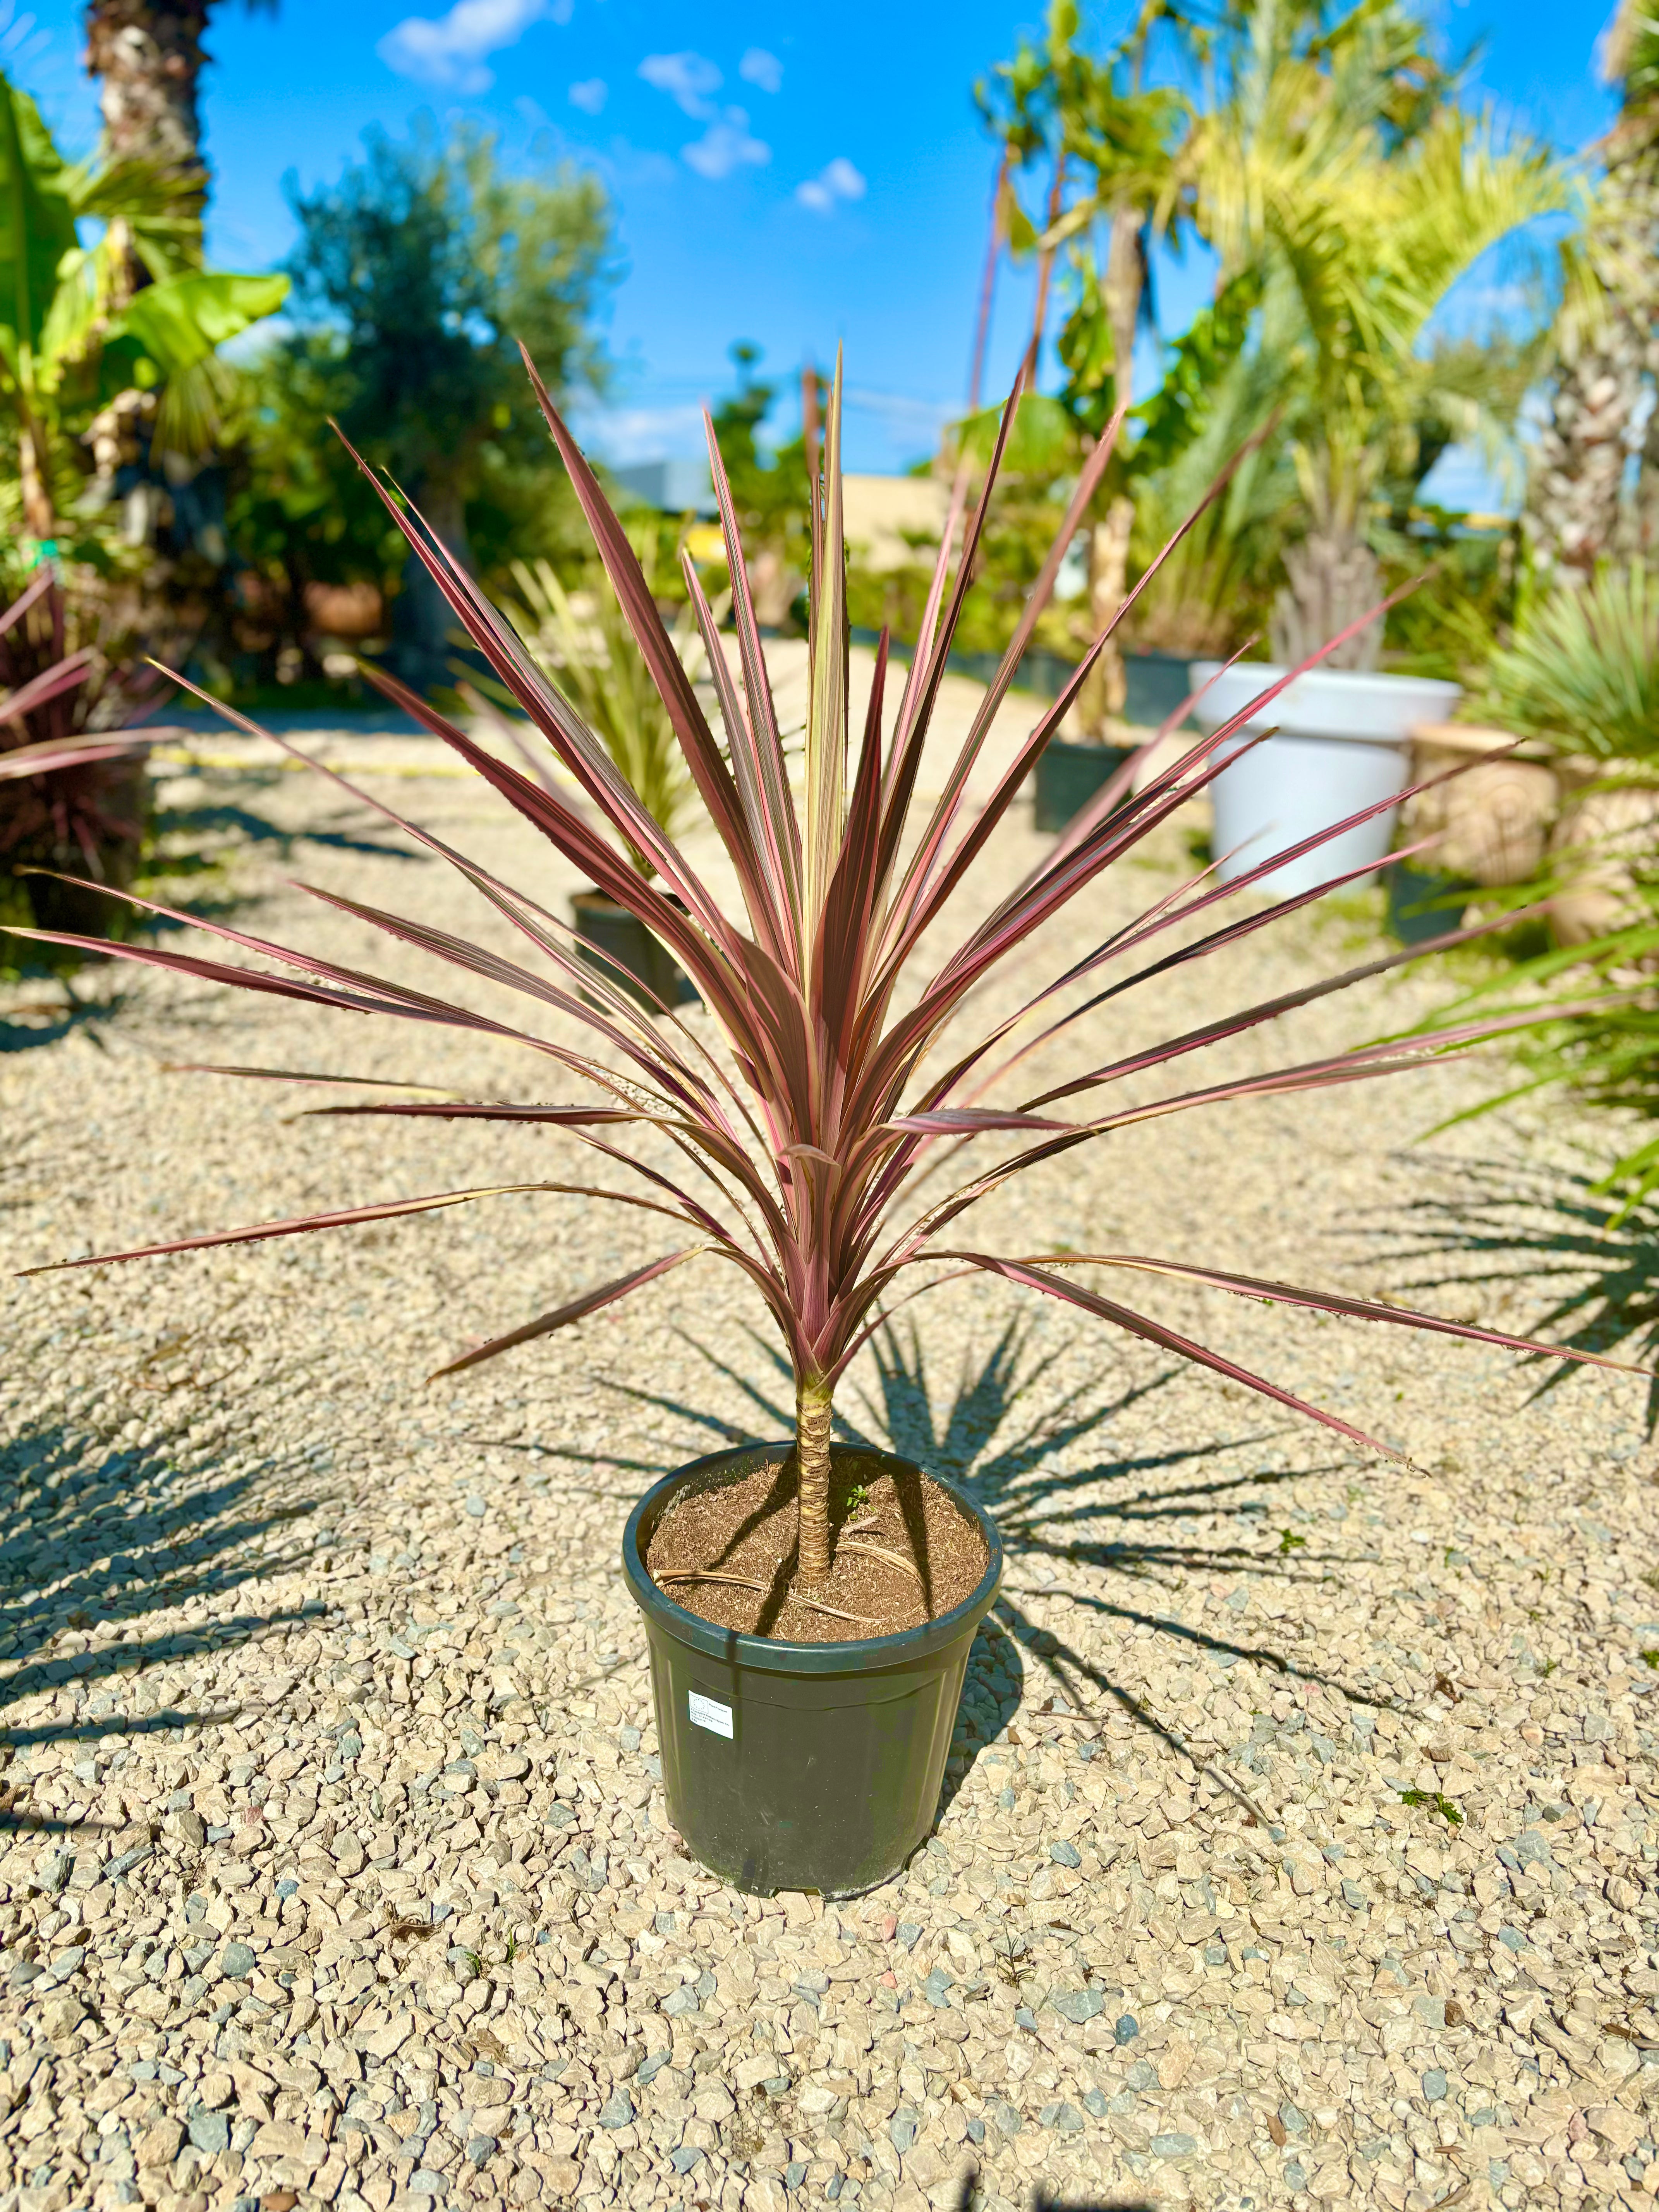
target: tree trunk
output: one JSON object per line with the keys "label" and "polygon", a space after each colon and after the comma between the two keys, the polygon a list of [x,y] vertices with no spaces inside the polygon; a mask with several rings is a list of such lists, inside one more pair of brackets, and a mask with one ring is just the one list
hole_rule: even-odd
{"label": "tree trunk", "polygon": [[832,1387],[820,1377],[797,1377],[798,1540],[798,1572],[802,1588],[810,1591],[827,1585],[830,1571],[830,1491]]}
{"label": "tree trunk", "polygon": [[88,0],[85,18],[87,72],[102,81],[100,97],[107,154],[113,158],[143,159],[169,170],[196,174],[205,186],[205,169],[201,156],[198,84],[205,58],[202,44],[208,14],[208,0]]}
{"label": "tree trunk", "polygon": [[[1596,295],[1590,302],[1570,294],[1557,323],[1555,383],[1550,420],[1537,444],[1526,524],[1541,568],[1565,584],[1585,580],[1602,557],[1626,558],[1646,550],[1656,507],[1654,432],[1650,426],[1635,502],[1625,498],[1626,465],[1636,448],[1636,419],[1659,364],[1659,125],[1643,75],[1626,82],[1621,115],[1604,145],[1606,171],[1582,250]],[[1616,11],[1610,58],[1620,70],[1628,70],[1643,20],[1634,5]]]}
{"label": "tree trunk", "polygon": [[52,487],[51,453],[45,434],[37,420],[30,418],[22,424],[19,443],[20,484],[25,526],[33,537],[44,544],[56,539],[57,522]]}
{"label": "tree trunk", "polygon": [[[1095,523],[1091,529],[1089,599],[1090,641],[1097,639],[1119,612],[1125,595],[1128,551],[1134,513],[1133,501],[1121,494],[1111,501],[1105,520]],[[1127,678],[1121,647],[1114,639],[1100,653],[1079,695],[1077,714],[1081,731],[1088,738],[1104,743],[1121,716],[1127,696]]]}
{"label": "tree trunk", "polygon": [[1142,218],[1139,209],[1121,206],[1113,212],[1103,292],[1113,341],[1115,396],[1118,406],[1133,403],[1134,339],[1139,326],[1145,274],[1140,242]]}
{"label": "tree trunk", "polygon": [[[459,628],[446,599],[425,565],[411,549],[404,562],[398,593],[392,605],[388,663],[398,679],[423,696],[455,682],[453,664],[463,648],[450,635]],[[415,495],[415,505],[449,552],[471,573],[472,566],[465,526],[464,501],[456,484],[428,483]]]}
{"label": "tree trunk", "polygon": [[1598,559],[1613,552],[1620,532],[1624,476],[1644,385],[1646,347],[1641,334],[1623,310],[1609,302],[1608,321],[1596,343],[1576,349],[1569,339],[1559,367],[1550,417],[1535,449],[1530,528],[1544,564],[1567,582],[1589,576]]}
{"label": "tree trunk", "polygon": [[[1335,523],[1315,528],[1284,556],[1287,580],[1275,599],[1271,626],[1271,647],[1275,663],[1294,667],[1362,616],[1384,596],[1378,560],[1361,538]],[[1325,668],[1369,672],[1376,668],[1382,639],[1382,621],[1379,617],[1322,662]]]}
{"label": "tree trunk", "polygon": [[[1139,325],[1145,275],[1140,246],[1141,216],[1133,207],[1120,207],[1113,213],[1102,294],[1112,336],[1115,398],[1119,408],[1133,403],[1134,339]],[[1125,597],[1128,550],[1134,515],[1133,500],[1121,493],[1112,500],[1104,520],[1096,521],[1091,530],[1089,570],[1089,644],[1092,644],[1116,616]],[[1078,725],[1085,738],[1105,743],[1121,716],[1127,696],[1127,678],[1121,647],[1114,639],[1103,647],[1080,693],[1077,710]]]}

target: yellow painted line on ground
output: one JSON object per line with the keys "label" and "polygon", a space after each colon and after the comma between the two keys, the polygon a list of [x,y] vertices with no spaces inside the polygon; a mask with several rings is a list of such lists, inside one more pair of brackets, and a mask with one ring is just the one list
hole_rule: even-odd
{"label": "yellow painted line on ground", "polygon": [[474,780],[477,773],[470,768],[440,762],[427,765],[406,763],[343,763],[321,757],[315,763],[297,761],[285,757],[274,762],[252,758],[249,754],[203,754],[156,746],[149,757],[162,763],[192,769],[237,769],[276,768],[282,772],[304,774],[321,766],[362,778],[371,776]]}

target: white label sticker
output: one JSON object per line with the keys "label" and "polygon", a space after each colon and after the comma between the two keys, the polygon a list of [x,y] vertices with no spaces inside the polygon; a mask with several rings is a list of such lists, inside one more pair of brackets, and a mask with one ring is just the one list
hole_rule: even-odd
{"label": "white label sticker", "polygon": [[727,1705],[691,1691],[689,1694],[689,1715],[691,1723],[730,1740],[733,1737],[732,1709]]}

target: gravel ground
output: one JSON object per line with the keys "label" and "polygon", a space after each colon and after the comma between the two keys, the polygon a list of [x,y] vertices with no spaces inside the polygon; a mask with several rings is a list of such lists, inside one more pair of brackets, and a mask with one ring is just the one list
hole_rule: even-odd
{"label": "gravel ground", "polygon": [[[443,1358],[659,1250],[646,1216],[521,1196],[337,1235],[7,1284],[0,1406],[0,1662],[8,1756],[0,1784],[0,2209],[562,2203],[758,2207],[1647,2203],[1659,2182],[1653,1762],[1659,1559],[1643,1384],[1586,1373],[1551,1391],[1507,1356],[1153,1285],[1148,1308],[1410,1450],[1403,1470],[1071,1313],[986,1283],[945,1289],[854,1371],[841,1425],[965,1478],[1002,1524],[1007,1588],[976,1646],[937,1832],[901,1878],[859,1901],[737,1897],[684,1858],[665,1820],[641,1630],[617,1571],[623,1520],[644,1483],[698,1450],[784,1431],[788,1390],[757,1304],[727,1270],[686,1271],[554,1340],[427,1388]],[[59,1019],[39,983],[0,1006],[0,1261],[6,1267],[336,1204],[569,1171],[580,1155],[565,1134],[294,1119],[307,1093],[170,1071],[179,1061],[330,1069],[536,1094],[503,1048],[129,971],[79,985],[100,1006]],[[988,1207],[987,1243],[1158,1252],[1399,1297],[1515,1329],[1644,1273],[1639,1251],[1585,1230],[1582,1144],[1609,1138],[1559,1104],[1411,1141],[1498,1079],[1470,1063],[1379,1086],[1147,1124]],[[380,966],[371,932],[288,885],[293,874],[488,935],[456,884],[339,793],[237,743],[208,740],[165,790],[180,830],[222,856],[192,890],[243,925]],[[1373,948],[1363,917],[1325,913],[1125,1000],[1110,1045],[1184,1027]],[[552,899],[575,884],[419,738],[331,740],[375,792]],[[1416,1017],[1431,987],[1383,982],[1215,1056],[1218,1073],[1314,1053]],[[1167,886],[1183,858],[1181,827],[1089,901],[1089,934]],[[1042,849],[1023,813],[963,897],[982,911]],[[1087,1024],[1055,1070],[1103,1056]]]}

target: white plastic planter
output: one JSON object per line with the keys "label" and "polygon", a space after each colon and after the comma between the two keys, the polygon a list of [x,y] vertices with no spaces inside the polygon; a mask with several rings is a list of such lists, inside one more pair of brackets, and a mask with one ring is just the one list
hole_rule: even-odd
{"label": "white plastic planter", "polygon": [[[1288,847],[1402,791],[1408,781],[1411,732],[1419,723],[1446,720],[1461,695],[1457,684],[1377,673],[1316,670],[1300,677],[1239,732],[1238,743],[1266,728],[1278,732],[1217,775],[1210,786],[1214,807],[1213,851],[1225,856],[1218,872],[1231,881]],[[1261,879],[1260,889],[1279,897],[1305,891],[1354,867],[1381,865],[1391,848],[1396,810],[1389,807]],[[1239,663],[1229,670],[1212,660],[1189,665],[1193,691],[1216,679],[1194,708],[1194,718],[1206,736],[1243,711],[1285,671],[1265,664]]]}

